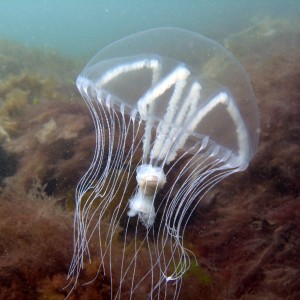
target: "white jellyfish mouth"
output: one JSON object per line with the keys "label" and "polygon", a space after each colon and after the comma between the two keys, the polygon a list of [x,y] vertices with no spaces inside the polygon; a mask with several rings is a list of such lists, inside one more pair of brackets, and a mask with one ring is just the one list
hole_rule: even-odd
{"label": "white jellyfish mouth", "polygon": [[139,190],[146,196],[152,196],[157,192],[162,189],[166,182],[166,176],[164,173],[163,169],[162,169],[158,167],[153,167],[152,165],[148,164],[145,164],[138,166],[136,179],[139,187]]}
{"label": "white jellyfish mouth", "polygon": [[133,198],[129,200],[129,210],[127,214],[129,217],[133,217],[137,215],[138,215],[139,219],[146,228],[150,228],[154,223],[156,214],[155,211],[154,204],[153,206],[154,197],[144,195],[139,191],[138,191]]}
{"label": "white jellyfish mouth", "polygon": [[166,177],[162,169],[158,167],[154,167],[150,165],[143,164],[137,168],[137,174],[136,178],[138,185],[138,190],[134,196],[134,197],[129,200],[129,210],[127,214],[129,217],[133,217],[137,215],[142,223],[149,229],[154,223],[156,214],[154,204],[154,199],[157,192],[162,189],[166,182]]}

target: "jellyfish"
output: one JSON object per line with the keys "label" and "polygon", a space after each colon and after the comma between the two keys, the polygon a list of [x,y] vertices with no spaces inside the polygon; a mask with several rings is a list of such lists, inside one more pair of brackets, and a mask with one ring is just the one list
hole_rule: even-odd
{"label": "jellyfish", "polygon": [[240,64],[229,51],[216,42],[192,32],[175,28],[158,28],[128,36],[105,47],[89,61],[77,79],[76,84],[88,108],[95,126],[95,152],[90,166],[77,185],[75,196],[76,203],[74,221],[74,251],[68,274],[73,290],[83,269],[96,259],[98,268],[90,281],[96,280],[100,271],[109,281],[111,299],[178,299],[183,277],[195,256],[184,244],[184,234],[194,210],[207,192],[229,175],[246,169],[258,146],[259,129],[258,110],[249,78]]}

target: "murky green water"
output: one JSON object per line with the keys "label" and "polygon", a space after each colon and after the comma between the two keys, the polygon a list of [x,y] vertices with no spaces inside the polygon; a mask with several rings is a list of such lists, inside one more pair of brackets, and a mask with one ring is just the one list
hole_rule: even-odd
{"label": "murky green water", "polygon": [[38,46],[58,49],[62,52],[76,56],[89,56],[96,52],[106,44],[124,36],[150,28],[166,26],[179,27],[197,32],[215,39],[221,39],[234,32],[239,32],[245,29],[259,19],[265,17],[295,18],[299,20],[300,12],[300,1],[262,0],[251,1],[245,0],[238,1],[230,0],[189,0],[185,1],[181,0],[152,1],[128,0],[124,1],[68,0],[63,1],[57,0],[46,0],[42,1],[32,0],[1,0],[0,5],[0,36],[19,41],[29,46]]}

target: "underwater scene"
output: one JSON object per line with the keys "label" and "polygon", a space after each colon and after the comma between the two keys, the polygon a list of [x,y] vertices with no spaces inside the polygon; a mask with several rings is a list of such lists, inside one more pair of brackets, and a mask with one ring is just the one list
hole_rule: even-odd
{"label": "underwater scene", "polygon": [[142,1],[2,0],[0,4],[0,299],[42,299],[46,300],[107,299],[264,300],[300,300],[300,14],[300,1],[238,1],[228,0],[208,1]]}

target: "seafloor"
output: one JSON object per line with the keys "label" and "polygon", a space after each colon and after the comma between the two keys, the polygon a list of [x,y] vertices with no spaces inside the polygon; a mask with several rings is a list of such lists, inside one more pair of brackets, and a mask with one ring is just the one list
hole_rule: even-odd
{"label": "seafloor", "polygon": [[[247,170],[228,178],[213,190],[199,206],[191,219],[185,238],[187,248],[192,249],[198,261],[199,267],[195,262],[184,277],[180,299],[248,299],[300,299],[300,90],[300,28],[284,20],[265,19],[242,32],[230,36],[223,42],[245,67],[251,78],[260,110],[261,136],[258,152]],[[0,44],[0,206],[0,299],[64,299],[69,289],[63,289],[72,253],[73,197],[76,184],[89,165],[94,151],[94,138],[93,125],[83,102],[75,87],[74,79],[82,64],[50,52],[46,53],[36,49],[29,49],[21,45],[1,39]],[[96,271],[91,267],[81,277],[77,288],[68,299],[109,299],[110,283],[100,272],[93,284],[83,285],[88,272]]]}

